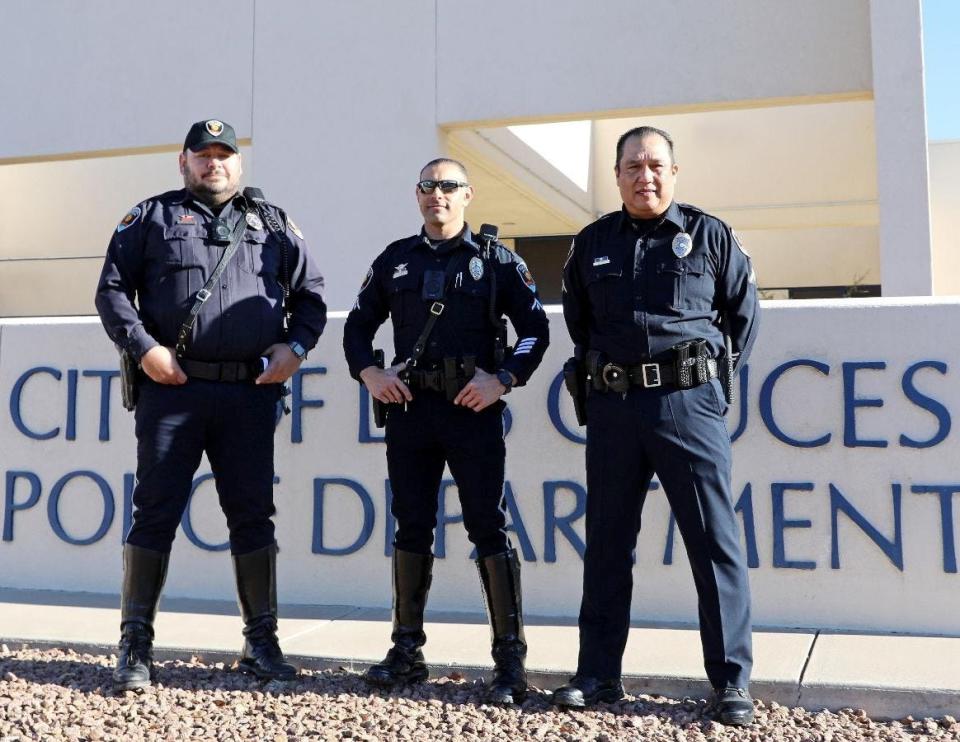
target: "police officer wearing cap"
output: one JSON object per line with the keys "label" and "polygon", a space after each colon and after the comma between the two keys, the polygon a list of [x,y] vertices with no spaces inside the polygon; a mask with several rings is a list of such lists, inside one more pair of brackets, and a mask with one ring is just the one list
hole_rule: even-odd
{"label": "police officer wearing cap", "polygon": [[[295,224],[276,206],[240,194],[241,158],[233,127],[218,120],[197,121],[188,131],[178,162],[185,187],[147,199],[129,210],[110,240],[96,295],[96,306],[109,338],[140,366],[135,418],[138,458],[133,520],[124,542],[120,650],[113,680],[116,691],[146,687],[151,681],[153,625],[175,533],[191,493],[192,478],[206,452],[215,480],[220,504],[226,516],[245,639],[239,668],[260,678],[290,679],[297,669],[285,662],[277,640],[276,553],[273,521],[274,436],[283,386],[318,340],[326,320],[322,278]],[[223,270],[215,284],[207,284],[225,255]]]}
{"label": "police officer wearing cap", "polygon": [[663,486],[687,550],[698,595],[700,626],[706,673],[714,689],[710,708],[715,719],[728,725],[748,724],[755,714],[748,690],[752,661],[748,572],[731,495],[731,446],[724,419],[726,404],[716,365],[726,349],[721,325],[727,327],[733,357],[742,366],[756,337],[758,304],[752,263],[729,226],[697,208],[673,200],[677,170],[670,135],[651,126],[628,130],[618,141],[615,172],[624,207],[587,226],[575,238],[563,275],[563,307],[566,324],[590,381],[586,407],[587,510],[579,658],[576,676],[552,695],[555,704],[572,708],[622,698],[621,663],[629,629],[633,558],[645,495],[654,472]]}
{"label": "police officer wearing cap", "polygon": [[[386,421],[386,453],[396,521],[392,567],[393,599],[393,645],[383,661],[370,667],[364,678],[371,684],[386,687],[421,681],[429,675],[421,648],[426,643],[423,620],[433,565],[432,546],[437,518],[438,494],[445,463],[457,484],[467,535],[476,548],[478,569],[490,620],[495,669],[488,693],[489,703],[521,702],[527,691],[519,561],[506,536],[503,493],[505,452],[501,397],[526,382],[540,362],[548,343],[548,322],[526,264],[483,229],[477,234],[465,223],[464,212],[474,193],[462,163],[441,157],[424,166],[415,193],[424,222],[420,234],[391,243],[373,262],[344,328],[344,349],[352,376],[363,383],[373,398],[389,406]],[[395,355],[392,365],[385,370],[376,365],[372,342],[377,329],[389,316],[392,320]],[[512,353],[503,354],[501,324],[505,312],[519,337]]]}

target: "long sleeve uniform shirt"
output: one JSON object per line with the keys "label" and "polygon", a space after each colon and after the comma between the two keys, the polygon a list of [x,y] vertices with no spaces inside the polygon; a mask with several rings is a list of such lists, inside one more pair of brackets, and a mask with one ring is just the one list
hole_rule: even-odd
{"label": "long sleeve uniform shirt", "polygon": [[495,372],[495,343],[497,331],[490,314],[491,280],[495,274],[496,288],[494,314],[498,320],[505,313],[518,335],[515,350],[500,366],[516,376],[519,385],[524,384],[539,364],[549,343],[548,320],[539,299],[534,281],[526,265],[519,256],[498,243],[488,259],[483,259],[481,248],[467,226],[461,235],[433,248],[423,233],[393,242],[374,260],[345,324],[343,344],[351,375],[357,379],[361,370],[375,364],[372,343],[377,330],[389,316],[392,320],[395,351],[394,364],[410,357],[417,340],[426,325],[433,300],[424,297],[424,275],[429,271],[447,273],[452,260],[444,301],[446,305],[434,327],[418,367],[426,369],[437,368],[444,357],[475,356],[477,366],[489,372]]}
{"label": "long sleeve uniform shirt", "polygon": [[758,324],[758,304],[754,274],[749,257],[730,227],[720,220],[692,206],[673,202],[659,220],[644,223],[631,220],[624,209],[605,215],[582,230],[575,238],[564,269],[562,301],[564,316],[571,337],[578,349],[602,351],[610,361],[629,364],[670,360],[670,348],[686,340],[705,339],[714,357],[721,355],[725,344],[719,324],[722,315],[726,318],[734,353],[739,355],[738,366],[746,361],[755,338]]}
{"label": "long sleeve uniform shirt", "polygon": [[[199,292],[214,271],[226,246],[208,239],[208,226],[216,217],[210,209],[182,189],[147,199],[133,208],[119,224],[110,241],[95,298],[96,307],[109,337],[137,359],[155,345],[175,347],[179,330]],[[289,305],[292,313],[287,338],[283,336],[282,250],[279,238],[269,231],[251,205],[239,194],[226,204],[218,216],[232,229],[239,219],[246,219],[245,231],[237,249],[201,310],[194,325],[186,357],[206,361],[235,361],[256,359],[267,347],[282,340],[297,341],[307,350],[314,347],[326,323],[326,306],[322,297],[323,279],[297,228],[277,207],[267,206],[284,228],[294,248],[286,255],[291,286]]]}

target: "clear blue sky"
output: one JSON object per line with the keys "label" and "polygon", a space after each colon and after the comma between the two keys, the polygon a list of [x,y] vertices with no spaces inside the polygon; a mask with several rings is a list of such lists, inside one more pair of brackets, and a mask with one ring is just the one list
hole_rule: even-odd
{"label": "clear blue sky", "polygon": [[927,128],[929,140],[960,139],[960,0],[922,0]]}

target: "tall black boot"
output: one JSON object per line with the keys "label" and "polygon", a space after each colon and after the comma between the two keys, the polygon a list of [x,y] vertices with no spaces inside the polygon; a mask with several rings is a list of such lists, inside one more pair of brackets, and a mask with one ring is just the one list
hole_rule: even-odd
{"label": "tall black boot", "polygon": [[123,574],[121,604],[121,636],[117,666],[112,675],[114,692],[145,688],[150,685],[153,668],[152,646],[154,635],[153,625],[169,562],[169,554],[136,546],[128,543],[123,547]]}
{"label": "tall black boot", "polygon": [[492,681],[486,697],[489,703],[504,704],[521,703],[527,695],[527,679],[524,663],[527,654],[522,615],[520,572],[520,564],[516,552],[511,549],[505,552],[478,559],[477,565],[486,601],[491,628],[492,644],[492,655],[495,664]]}
{"label": "tall black boot", "polygon": [[273,544],[246,554],[233,556],[240,612],[245,625],[243,632],[245,640],[239,664],[239,670],[265,680],[293,680],[297,674],[297,668],[286,661],[280,648],[277,636],[277,618],[276,565],[277,545]]}
{"label": "tall black boot", "polygon": [[382,687],[390,687],[400,684],[416,683],[425,680],[429,674],[421,648],[427,642],[423,627],[423,618],[432,577],[433,556],[413,553],[395,549],[392,562],[393,580],[393,629],[391,637],[393,645],[382,662],[371,666],[364,675],[364,679],[371,684]]}

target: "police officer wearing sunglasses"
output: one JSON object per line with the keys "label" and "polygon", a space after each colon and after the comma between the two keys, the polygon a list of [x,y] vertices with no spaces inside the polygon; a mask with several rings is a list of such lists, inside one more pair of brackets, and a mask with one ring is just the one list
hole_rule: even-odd
{"label": "police officer wearing sunglasses", "polygon": [[[520,702],[526,694],[525,643],[521,608],[520,563],[506,536],[503,494],[505,452],[501,397],[526,382],[540,362],[548,343],[548,323],[533,280],[523,261],[484,230],[472,232],[463,215],[474,194],[462,163],[440,158],[425,165],[415,191],[424,224],[420,234],[393,242],[373,262],[344,328],[344,347],[351,374],[364,384],[373,398],[387,405],[386,428],[387,462],[393,496],[392,511],[397,523],[392,564],[393,588],[393,644],[383,661],[370,667],[364,678],[373,685],[387,687],[421,681],[429,675],[421,648],[426,643],[423,621],[433,566],[432,546],[436,522],[439,486],[446,463],[456,481],[468,536],[476,548],[477,565],[491,624],[494,673],[487,699],[494,703]],[[372,344],[375,333],[388,317],[392,319],[395,356],[389,369],[378,368]],[[512,321],[518,340],[511,354],[504,349],[503,313]]]}
{"label": "police officer wearing sunglasses", "polygon": [[107,334],[138,368],[136,412],[137,484],[133,494],[133,521],[124,543],[120,651],[113,680],[116,691],[140,689],[151,682],[153,627],[174,537],[190,495],[193,477],[205,451],[213,473],[221,507],[226,515],[245,638],[239,668],[260,678],[292,679],[297,669],[285,662],[277,640],[276,553],[273,521],[274,433],[283,383],[295,372],[324,329],[327,311],[322,296],[323,280],[295,224],[274,206],[240,194],[241,155],[232,126],[214,119],[195,123],[188,132],[178,161],[185,187],[150,198],[135,206],[119,223],[109,244],[96,296],[96,305]]}
{"label": "police officer wearing sunglasses", "polygon": [[[564,269],[563,302],[565,321],[590,384],[586,401],[587,463],[586,547],[580,617],[580,648],[577,673],[570,683],[554,691],[555,704],[572,708],[622,698],[621,665],[629,628],[632,582],[632,556],[640,525],[640,514],[653,473],[658,475],[686,546],[698,595],[701,636],[707,675],[714,689],[710,708],[718,721],[734,725],[749,724],[755,714],[748,690],[752,661],[748,573],[731,496],[731,446],[724,419],[726,404],[718,375],[718,361],[729,344],[739,367],[745,362],[757,332],[757,293],[750,259],[728,225],[696,208],[673,200],[677,168],[670,135],[648,126],[627,131],[617,143],[615,170],[624,208],[589,225],[577,235]],[[730,343],[725,343],[721,325],[727,326]]]}

